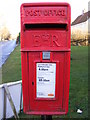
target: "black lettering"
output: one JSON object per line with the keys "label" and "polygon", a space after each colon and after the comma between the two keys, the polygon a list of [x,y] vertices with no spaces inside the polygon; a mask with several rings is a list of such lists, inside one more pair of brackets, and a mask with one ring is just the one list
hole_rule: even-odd
{"label": "black lettering", "polygon": [[49,10],[49,17],[50,15],[53,16],[52,11],[53,10]]}
{"label": "black lettering", "polygon": [[40,14],[40,10],[37,10],[37,16],[38,16],[42,15]]}
{"label": "black lettering", "polygon": [[44,11],[43,12],[44,16],[48,16],[48,11],[46,10]]}
{"label": "black lettering", "polygon": [[43,79],[44,82],[49,82],[50,80]]}
{"label": "black lettering", "polygon": [[29,14],[31,15],[29,16],[33,16],[33,10],[31,10]]}
{"label": "black lettering", "polygon": [[39,81],[42,81],[42,79],[39,79]]}
{"label": "black lettering", "polygon": [[26,9],[25,13],[27,17],[28,15],[28,11]]}
{"label": "black lettering", "polygon": [[61,10],[57,10],[59,11],[57,12],[58,16],[61,16],[62,12]]}
{"label": "black lettering", "polygon": [[43,10],[35,9],[27,10],[29,9],[25,10],[25,15],[28,16],[65,16],[65,9],[57,9],[59,10],[52,9],[54,10],[48,9],[50,10],[47,9]]}
{"label": "black lettering", "polygon": [[56,10],[52,11],[54,12],[54,16],[56,16]]}
{"label": "black lettering", "polygon": [[62,10],[62,16],[65,16],[65,10]]}
{"label": "black lettering", "polygon": [[37,16],[37,10],[35,10],[33,14],[35,16]]}
{"label": "black lettering", "polygon": [[47,69],[41,68],[43,69],[40,70],[47,71],[49,70]]}

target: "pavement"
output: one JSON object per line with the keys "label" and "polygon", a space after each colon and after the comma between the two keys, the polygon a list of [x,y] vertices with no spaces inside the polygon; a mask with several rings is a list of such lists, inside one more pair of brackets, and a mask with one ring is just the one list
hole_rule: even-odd
{"label": "pavement", "polygon": [[13,50],[15,49],[16,45],[16,40],[12,40],[8,41],[1,41],[0,44],[0,69],[5,62]]}

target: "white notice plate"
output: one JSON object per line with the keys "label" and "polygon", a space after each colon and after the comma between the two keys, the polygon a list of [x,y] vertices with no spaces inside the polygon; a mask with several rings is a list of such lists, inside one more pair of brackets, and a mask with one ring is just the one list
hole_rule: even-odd
{"label": "white notice plate", "polygon": [[36,85],[37,89],[36,87],[36,92],[37,98],[54,98],[55,96],[55,87],[56,79],[55,81],[56,77],[56,64],[54,63],[37,63],[36,66],[37,69],[36,74],[37,72],[36,79]]}

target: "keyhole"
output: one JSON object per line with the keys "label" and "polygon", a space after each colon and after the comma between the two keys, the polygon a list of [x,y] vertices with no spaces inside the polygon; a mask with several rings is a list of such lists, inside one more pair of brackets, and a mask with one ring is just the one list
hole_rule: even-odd
{"label": "keyhole", "polygon": [[34,82],[32,82],[32,85],[34,85]]}

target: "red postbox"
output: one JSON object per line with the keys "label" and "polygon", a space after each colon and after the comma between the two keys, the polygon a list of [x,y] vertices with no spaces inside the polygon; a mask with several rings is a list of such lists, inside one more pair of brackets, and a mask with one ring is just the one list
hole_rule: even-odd
{"label": "red postbox", "polygon": [[57,115],[66,114],[68,111],[69,90],[70,70],[70,20],[71,18],[70,7],[68,3],[26,3],[21,5],[21,53],[22,73],[22,77],[23,97],[23,102],[24,112],[28,114],[47,115]]}

